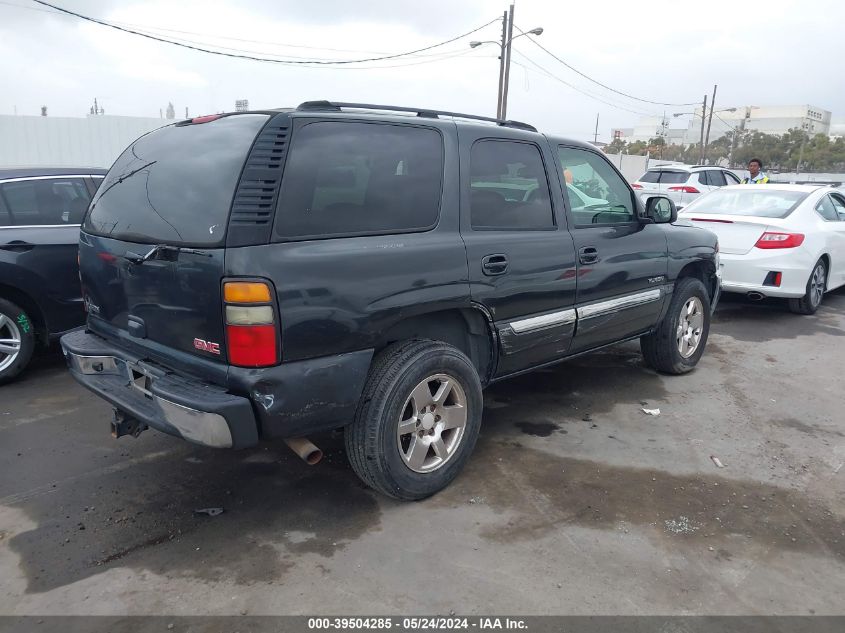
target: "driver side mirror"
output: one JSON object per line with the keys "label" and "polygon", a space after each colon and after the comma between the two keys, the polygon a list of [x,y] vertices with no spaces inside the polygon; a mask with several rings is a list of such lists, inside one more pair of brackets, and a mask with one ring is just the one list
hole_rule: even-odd
{"label": "driver side mirror", "polygon": [[678,217],[678,213],[675,204],[670,198],[663,196],[651,196],[646,200],[644,217],[657,224],[666,223],[672,223],[676,221]]}

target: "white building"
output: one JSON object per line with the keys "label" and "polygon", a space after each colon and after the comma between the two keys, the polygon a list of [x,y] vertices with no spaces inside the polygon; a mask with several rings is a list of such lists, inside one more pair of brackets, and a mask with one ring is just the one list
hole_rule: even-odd
{"label": "white building", "polygon": [[91,115],[83,117],[22,116],[12,115],[0,115],[0,168],[31,166],[72,167],[89,167],[108,168],[125,148],[138,137],[150,131],[174,122],[174,119],[132,117],[104,115]]}
{"label": "white building", "polygon": [[[829,134],[831,122],[831,112],[812,105],[792,106],[747,106],[724,108],[717,107],[713,115],[709,138],[712,141],[734,130],[749,132],[757,132],[774,135],[782,135],[793,129],[804,129],[809,135],[822,134]],[[688,144],[700,142],[702,108],[698,107],[695,111],[691,120],[689,120],[684,142]],[[707,125],[705,120],[705,134]]]}
{"label": "white building", "polygon": [[[733,130],[746,131],[755,131],[768,134],[783,135],[791,129],[805,129],[810,135],[831,133],[831,112],[812,105],[786,106],[755,106],[723,107],[717,106],[712,118],[709,138],[711,142]],[[665,136],[667,144],[696,144],[701,141],[702,107],[697,107],[693,113],[670,113],[663,117],[643,117],[634,128],[611,130],[611,138],[621,138],[627,142],[646,141],[659,136]],[[671,127],[682,123],[679,116],[693,116],[686,120],[686,127]],[[834,126],[840,135],[845,133],[845,123]],[[705,135],[707,130],[707,120],[704,121]],[[708,108],[707,113],[708,118],[710,113]]]}

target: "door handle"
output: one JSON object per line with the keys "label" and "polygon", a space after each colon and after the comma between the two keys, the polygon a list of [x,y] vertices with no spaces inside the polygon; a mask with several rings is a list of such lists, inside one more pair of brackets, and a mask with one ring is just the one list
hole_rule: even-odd
{"label": "door handle", "polygon": [[488,276],[493,276],[505,274],[508,269],[508,258],[503,254],[492,254],[483,257],[481,261],[483,273]]}
{"label": "door handle", "polygon": [[35,246],[33,244],[19,240],[15,240],[4,244],[0,244],[0,249],[5,250],[17,252],[24,252],[32,250]]}
{"label": "door handle", "polygon": [[579,248],[579,260],[581,264],[594,264],[599,262],[599,258],[597,248],[590,246]]}

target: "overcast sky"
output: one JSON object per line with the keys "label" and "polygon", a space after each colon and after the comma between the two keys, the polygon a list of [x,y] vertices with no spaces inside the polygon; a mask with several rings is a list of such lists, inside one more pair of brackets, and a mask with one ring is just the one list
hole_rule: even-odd
{"label": "overcast sky", "polygon": [[[38,114],[45,104],[51,116],[85,116],[95,96],[107,114],[157,117],[171,100],[180,118],[188,106],[191,116],[234,109],[235,99],[248,98],[252,108],[291,106],[306,100],[327,99],[419,106],[494,115],[498,74],[497,47],[489,44],[470,50],[468,41],[500,38],[500,21],[471,36],[417,56],[341,68],[294,67],[216,56],[154,42],[50,11],[30,0],[0,0],[0,114]],[[615,89],[647,100],[677,104],[697,102],[718,83],[717,106],[811,104],[832,111],[835,119],[845,119],[845,37],[845,2],[819,0],[812,3],[784,0],[748,2],[703,0],[517,0],[515,24],[523,29],[545,28],[538,42],[582,72]],[[54,4],[104,20],[156,31],[163,36],[272,56],[312,59],[357,59],[414,50],[459,35],[501,16],[508,0],[357,0],[217,0],[50,0]],[[610,127],[632,126],[643,113],[687,112],[691,106],[647,104],[623,97],[589,82],[525,39],[515,40],[508,115],[549,132],[590,139],[599,113],[599,140],[608,140]],[[614,105],[605,104],[571,88],[566,83]]]}

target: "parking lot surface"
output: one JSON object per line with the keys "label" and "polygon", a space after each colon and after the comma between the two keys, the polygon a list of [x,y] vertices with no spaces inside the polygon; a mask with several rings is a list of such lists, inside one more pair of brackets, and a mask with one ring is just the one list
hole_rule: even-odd
{"label": "parking lot surface", "polygon": [[[644,367],[636,344],[626,344],[497,385],[486,391],[482,436],[466,470],[447,490],[424,502],[401,504],[365,489],[345,461],[340,433],[312,438],[327,454],[322,464],[309,468],[281,444],[237,452],[200,448],[149,430],[138,439],[109,437],[110,407],[72,381],[57,350],[42,357],[19,381],[0,388],[0,614],[488,614],[842,614],[845,577],[845,420],[842,413],[845,360],[845,290],[831,293],[815,317],[793,316],[780,304],[724,301],[716,313],[706,354],[692,375],[663,377]],[[195,510],[219,507],[225,512],[212,517]],[[641,409],[661,409],[657,417]]]}

